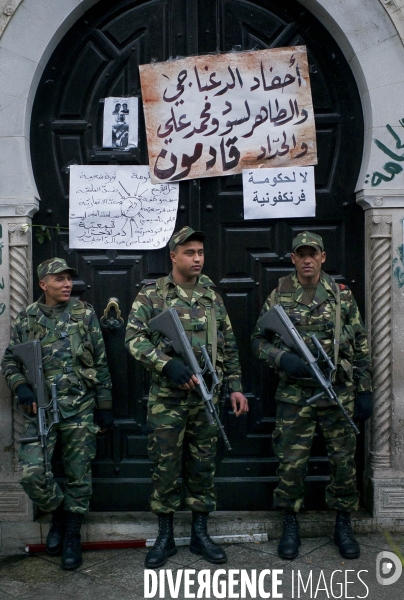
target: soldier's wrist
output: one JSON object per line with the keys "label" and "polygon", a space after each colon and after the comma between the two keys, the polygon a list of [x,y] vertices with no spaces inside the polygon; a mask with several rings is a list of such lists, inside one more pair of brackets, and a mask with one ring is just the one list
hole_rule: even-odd
{"label": "soldier's wrist", "polygon": [[11,390],[15,394],[18,387],[19,386],[22,384],[28,384],[27,380],[24,378],[22,377],[14,382],[13,382]]}
{"label": "soldier's wrist", "polygon": [[229,390],[230,394],[236,392],[243,392],[241,381],[232,381],[230,382],[229,383]]}
{"label": "soldier's wrist", "polygon": [[283,354],[285,354],[285,351],[280,351],[276,356],[274,361],[277,368],[280,368],[280,361]]}

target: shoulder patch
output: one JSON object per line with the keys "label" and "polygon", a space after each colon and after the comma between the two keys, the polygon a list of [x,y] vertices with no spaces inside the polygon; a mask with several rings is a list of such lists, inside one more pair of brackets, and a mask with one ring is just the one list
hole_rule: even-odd
{"label": "shoulder patch", "polygon": [[347,285],[339,283],[340,284],[338,284],[341,290],[341,291],[348,290],[349,290],[349,287]]}

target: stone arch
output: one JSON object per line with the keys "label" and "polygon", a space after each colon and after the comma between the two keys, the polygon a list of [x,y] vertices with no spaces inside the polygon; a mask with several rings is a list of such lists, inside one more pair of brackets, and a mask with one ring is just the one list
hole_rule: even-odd
{"label": "stone arch", "polygon": [[[0,167],[0,177],[4,183],[1,201],[9,205],[21,204],[26,207],[25,215],[31,215],[36,211],[38,196],[31,170],[29,144],[29,126],[32,103],[43,68],[59,41],[75,21],[99,0],[45,0],[38,5],[31,0],[8,0],[3,6],[2,23],[3,33],[0,39],[0,70],[2,74],[3,117],[0,121],[0,135],[2,155],[7,157]],[[361,94],[365,124],[365,137],[362,166],[357,186],[357,191],[371,187],[370,182],[365,183],[367,174],[377,169],[379,152],[372,143],[372,139],[390,120],[395,125],[400,117],[394,114],[394,109],[391,105],[392,89],[400,97],[404,89],[404,49],[400,35],[404,32],[404,18],[401,11],[402,0],[370,0],[364,3],[348,3],[348,8],[331,0],[300,0],[301,4],[314,14],[332,34],[347,58],[355,77]],[[10,165],[17,166],[20,172],[18,186],[10,180]],[[404,187],[404,176],[395,178],[393,188]],[[382,137],[390,136],[385,131],[380,131]]]}

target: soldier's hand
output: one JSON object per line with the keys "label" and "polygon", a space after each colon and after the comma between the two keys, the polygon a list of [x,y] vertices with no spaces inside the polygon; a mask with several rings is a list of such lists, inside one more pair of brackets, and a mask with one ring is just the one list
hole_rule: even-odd
{"label": "soldier's hand", "polygon": [[112,428],[114,422],[114,418],[113,414],[111,410],[103,409],[98,409],[96,415],[96,422],[100,429],[99,433],[103,433],[107,430]]}
{"label": "soldier's hand", "polygon": [[199,384],[199,381],[189,368],[180,360],[171,359],[171,360],[167,362],[162,371],[163,375],[173,381],[173,383],[182,389],[187,390],[191,390],[195,389],[195,386]]}
{"label": "soldier's hand", "polygon": [[288,352],[284,352],[281,357],[279,362],[280,368],[286,372],[293,377],[300,378],[310,377],[311,373],[309,368],[302,359],[295,354]]}
{"label": "soldier's hand", "polygon": [[37,409],[37,404],[35,395],[30,386],[25,383],[23,383],[18,386],[16,390],[16,394],[18,398],[18,404],[23,405],[25,409],[29,414],[32,412],[36,415]]}
{"label": "soldier's hand", "polygon": [[355,401],[354,414],[353,418],[359,421],[365,421],[369,419],[372,415],[373,409],[373,400],[372,393],[364,391],[365,392],[358,392]]}
{"label": "soldier's hand", "polygon": [[237,417],[248,412],[249,410],[248,401],[246,397],[240,392],[232,392],[230,395],[230,401],[234,412]]}

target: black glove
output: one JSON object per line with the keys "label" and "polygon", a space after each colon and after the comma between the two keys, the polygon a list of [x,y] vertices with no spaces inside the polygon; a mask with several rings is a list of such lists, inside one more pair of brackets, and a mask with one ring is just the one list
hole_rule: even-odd
{"label": "black glove", "polygon": [[171,359],[169,362],[167,362],[162,371],[163,375],[168,378],[172,380],[174,384],[178,386],[187,384],[191,378],[193,374],[191,370],[180,360]]}
{"label": "black glove", "polygon": [[280,368],[285,371],[290,375],[297,378],[310,377],[311,373],[308,367],[301,358],[294,354],[288,352],[284,352],[280,359]]}
{"label": "black glove", "polygon": [[373,397],[371,392],[363,391],[365,392],[358,392],[355,401],[354,414],[353,418],[359,421],[365,421],[369,419],[372,415],[373,409]]}
{"label": "black glove", "polygon": [[114,422],[114,418],[113,413],[111,410],[103,409],[98,409],[96,415],[96,422],[98,426],[99,426],[101,430],[107,430],[111,429]]}
{"label": "black glove", "polygon": [[32,407],[33,403],[36,403],[37,401],[34,393],[29,385],[25,383],[23,383],[18,386],[16,390],[16,394],[18,397],[18,403],[22,405],[26,405],[27,406]]}

